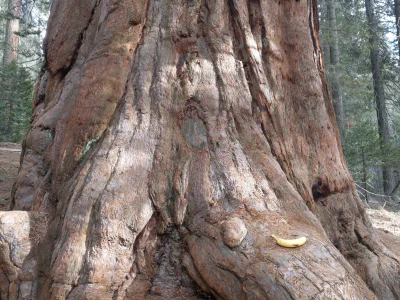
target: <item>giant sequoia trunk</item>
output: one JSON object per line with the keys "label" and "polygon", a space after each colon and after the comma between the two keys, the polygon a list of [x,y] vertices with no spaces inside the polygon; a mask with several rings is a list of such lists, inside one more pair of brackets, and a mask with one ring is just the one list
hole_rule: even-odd
{"label": "giant sequoia trunk", "polygon": [[[175,0],[122,1],[118,0],[54,0],[45,44],[47,63],[36,86],[32,127],[25,139],[20,172],[14,190],[13,211],[0,215],[2,262],[2,297],[36,299],[374,299],[395,299],[400,297],[399,259],[377,240],[350,177],[339,144],[339,136],[322,66],[315,1]],[[280,248],[271,237],[272,233],[285,237],[297,234],[308,236],[308,241],[303,247],[292,249]],[[13,216],[20,215],[18,226],[13,227]],[[25,230],[12,238],[14,228]]]}

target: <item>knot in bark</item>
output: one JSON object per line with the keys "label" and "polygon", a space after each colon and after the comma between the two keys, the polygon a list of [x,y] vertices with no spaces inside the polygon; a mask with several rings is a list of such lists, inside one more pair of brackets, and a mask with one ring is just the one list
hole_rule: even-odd
{"label": "knot in bark", "polygon": [[243,221],[237,217],[235,217],[225,221],[222,225],[222,235],[224,243],[230,247],[231,248],[238,246],[239,246],[245,237],[247,233],[247,229]]}

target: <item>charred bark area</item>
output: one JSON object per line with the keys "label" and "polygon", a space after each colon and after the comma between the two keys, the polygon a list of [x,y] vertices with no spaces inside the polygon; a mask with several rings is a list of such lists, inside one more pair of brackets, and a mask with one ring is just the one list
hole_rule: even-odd
{"label": "charred bark area", "polygon": [[[42,250],[34,256],[35,271],[30,278],[0,274],[8,284],[3,295],[28,293],[33,299],[249,299],[345,298],[376,299],[374,294],[383,299],[394,299],[399,296],[397,258],[377,240],[358,198],[339,146],[339,135],[322,67],[315,1],[185,1],[181,0],[117,1],[98,1],[79,7],[80,1],[54,1],[48,34],[46,39],[47,65],[36,86],[34,120],[25,141],[21,168],[14,191],[13,209],[45,213],[48,221],[45,237],[38,243]],[[299,249],[284,249],[275,244],[271,234],[283,236],[307,235],[309,241]],[[30,283],[31,291],[27,292],[22,280]],[[21,263],[17,268],[25,270],[31,266]]]}

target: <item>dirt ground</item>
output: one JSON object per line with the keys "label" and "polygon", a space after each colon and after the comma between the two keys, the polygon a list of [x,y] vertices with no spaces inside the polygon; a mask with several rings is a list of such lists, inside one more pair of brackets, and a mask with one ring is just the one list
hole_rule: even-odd
{"label": "dirt ground", "polygon": [[[11,190],[18,171],[21,148],[19,144],[7,143],[0,143],[0,210],[8,210],[11,196]],[[381,234],[386,235],[390,233],[400,237],[400,206],[389,205],[371,201],[367,207],[367,212],[374,227],[381,229]],[[399,243],[400,245],[400,238]]]}
{"label": "dirt ground", "polygon": [[11,190],[17,174],[19,166],[19,162],[21,151],[21,147],[19,144],[7,143],[0,143],[0,211],[8,210],[9,205],[11,198]]}
{"label": "dirt ground", "polygon": [[397,236],[400,236],[400,209],[399,205],[391,205],[386,203],[372,202],[367,207],[367,212],[374,227],[378,228],[391,233]]}

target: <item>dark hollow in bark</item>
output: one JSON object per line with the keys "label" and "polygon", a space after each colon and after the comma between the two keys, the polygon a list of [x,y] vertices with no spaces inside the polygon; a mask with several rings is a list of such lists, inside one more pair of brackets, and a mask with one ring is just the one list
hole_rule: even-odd
{"label": "dark hollow in bark", "polygon": [[[26,293],[33,299],[347,299],[397,299],[400,295],[398,258],[377,240],[357,194],[339,146],[339,137],[332,104],[328,94],[318,38],[316,3],[312,1],[178,1],[161,0],[143,1],[68,1],[54,0],[46,41],[47,64],[36,85],[33,124],[25,139],[21,168],[14,190],[13,209],[46,214],[46,234],[32,248],[35,265],[23,263],[16,265],[19,270],[34,269],[30,277],[0,275],[7,286],[2,292],[5,296]],[[306,235],[309,241],[302,247],[292,249],[280,248],[270,234],[288,238],[294,235]],[[4,221],[0,227],[12,232],[12,224]]]}

